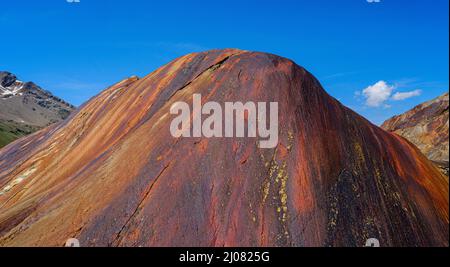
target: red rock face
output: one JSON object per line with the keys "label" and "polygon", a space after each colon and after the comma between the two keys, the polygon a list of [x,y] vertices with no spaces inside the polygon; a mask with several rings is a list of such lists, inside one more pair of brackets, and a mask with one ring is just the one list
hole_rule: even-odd
{"label": "red rock face", "polygon": [[[78,238],[82,246],[363,246],[367,238],[378,238],[382,246],[448,246],[448,182],[416,148],[402,138],[384,131],[353,112],[328,95],[314,77],[291,61],[273,55],[235,50],[220,50],[183,56],[142,79],[127,79],[109,88],[88,102],[68,120],[11,144],[0,152],[0,246],[61,246],[70,238]],[[175,116],[169,113],[170,106],[177,101],[192,102],[193,93],[200,93],[204,101],[279,102],[279,143],[275,149],[260,149],[256,138],[173,138],[168,127]]]}

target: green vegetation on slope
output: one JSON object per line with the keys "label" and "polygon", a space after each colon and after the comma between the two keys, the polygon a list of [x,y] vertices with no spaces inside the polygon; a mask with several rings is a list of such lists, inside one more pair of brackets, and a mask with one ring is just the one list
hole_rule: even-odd
{"label": "green vegetation on slope", "polygon": [[4,147],[5,146],[15,140],[19,138],[28,135],[39,129],[36,127],[18,123],[13,121],[0,120],[0,148]]}

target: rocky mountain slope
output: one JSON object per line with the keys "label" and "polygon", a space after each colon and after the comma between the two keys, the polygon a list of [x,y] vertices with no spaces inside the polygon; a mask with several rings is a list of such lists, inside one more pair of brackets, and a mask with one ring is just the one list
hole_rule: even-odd
{"label": "rocky mountain slope", "polygon": [[75,108],[71,105],[60,99],[31,82],[23,82],[17,79],[15,75],[8,72],[1,71],[0,74],[0,148],[13,140],[56,122],[58,122],[66,118]]}
{"label": "rocky mountain slope", "polygon": [[[419,150],[404,139],[375,126],[328,95],[312,75],[291,61],[274,55],[227,49],[192,54],[179,58],[141,79],[133,78],[124,80],[106,90],[85,104],[70,119],[20,140],[0,151],[0,246],[61,246],[70,238],[77,238],[83,246],[363,246],[368,238],[378,238],[382,246],[448,246],[448,204],[449,190],[448,181]],[[257,138],[173,138],[169,130],[172,119],[169,109],[177,101],[192,103],[193,93],[200,93],[205,101],[279,102],[279,143],[275,149],[259,148]]]}
{"label": "rocky mountain slope", "polygon": [[449,151],[449,92],[437,97],[437,98],[419,105],[405,113],[394,117],[383,123],[382,128],[386,130],[401,135],[418,147],[427,157],[440,165],[447,168],[448,174]]}

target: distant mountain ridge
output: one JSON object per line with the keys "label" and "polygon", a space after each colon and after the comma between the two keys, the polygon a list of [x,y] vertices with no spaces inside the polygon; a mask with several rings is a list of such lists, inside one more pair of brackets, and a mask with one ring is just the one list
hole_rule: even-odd
{"label": "distant mountain ridge", "polygon": [[65,119],[75,108],[74,106],[51,94],[50,92],[43,89],[32,82],[23,82],[17,79],[15,75],[11,73],[2,71],[0,74],[0,119],[10,120],[35,126],[43,127],[55,122]]}
{"label": "distant mountain ridge", "polygon": [[20,137],[31,133],[39,129],[47,126],[53,123],[61,121],[68,117],[75,108],[74,106],[55,96],[50,92],[43,89],[32,82],[24,82],[17,79],[16,75],[5,71],[0,71],[0,147]]}
{"label": "distant mountain ridge", "polygon": [[438,97],[421,104],[402,114],[394,117],[384,122],[381,127],[386,130],[400,135],[414,144],[431,160],[436,162],[441,166],[448,166],[449,158],[449,94],[448,92]]}

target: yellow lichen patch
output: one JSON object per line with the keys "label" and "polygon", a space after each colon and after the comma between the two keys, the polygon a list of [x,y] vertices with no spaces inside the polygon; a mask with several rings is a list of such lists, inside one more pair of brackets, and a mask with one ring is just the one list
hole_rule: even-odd
{"label": "yellow lichen patch", "polygon": [[263,186],[263,202],[264,204],[269,194],[270,185],[270,181],[275,178],[275,185],[278,189],[278,193],[273,196],[274,203],[279,203],[276,208],[276,212],[278,213],[278,218],[282,225],[283,232],[279,233],[278,238],[280,239],[284,237],[285,241],[289,239],[289,232],[286,223],[289,217],[288,214],[288,209],[287,202],[288,204],[287,186],[287,182],[289,177],[287,170],[287,164],[284,160],[280,167],[276,158],[276,149],[273,156],[273,157],[269,163],[270,168],[268,169],[269,174]]}
{"label": "yellow lichen patch", "polygon": [[264,205],[266,201],[269,194],[270,188],[270,179],[267,179],[263,185],[263,190],[262,188],[263,194],[263,203]]}
{"label": "yellow lichen patch", "polygon": [[[328,221],[327,227],[328,231],[333,232],[337,224],[338,216],[339,212],[338,205],[338,198],[336,194],[334,193],[329,196],[330,206]],[[332,191],[335,192],[336,192],[337,188],[337,184],[334,184],[333,187]]]}
{"label": "yellow lichen patch", "polygon": [[400,202],[401,198],[400,193],[398,192],[393,192],[392,195],[393,199],[399,202]]}
{"label": "yellow lichen patch", "polygon": [[262,200],[264,205],[270,192],[271,180],[273,176],[277,171],[278,169],[278,165],[275,159],[273,158],[271,161],[265,162],[265,159],[263,155],[261,154],[260,156],[266,167],[269,167],[269,172],[268,176],[265,180],[262,187],[263,198]]}
{"label": "yellow lichen patch", "polygon": [[[271,178],[276,171],[277,173],[277,171],[279,167],[276,161],[276,160],[273,159],[270,163],[269,174],[269,178]],[[278,180],[275,181],[278,182]]]}
{"label": "yellow lichen patch", "polygon": [[277,182],[279,181],[281,182],[279,191],[280,201],[282,213],[282,221],[285,222],[287,218],[287,197],[288,199],[287,192],[287,185],[288,175],[286,169],[286,162],[283,162],[283,163],[277,175]]}
{"label": "yellow lichen patch", "polygon": [[357,159],[357,163],[359,166],[363,166],[365,162],[365,158],[362,147],[360,143],[354,143],[354,148]]}
{"label": "yellow lichen patch", "polygon": [[[375,168],[374,166],[375,171],[374,169],[375,181],[376,183],[379,188],[384,188],[381,186],[383,186],[381,173],[379,169],[376,165],[377,164],[374,164]],[[385,198],[387,195],[385,190],[381,190],[381,195],[382,193]]]}
{"label": "yellow lichen patch", "polygon": [[381,177],[381,173],[378,167],[374,164],[375,168],[375,174],[377,179],[380,179]]}
{"label": "yellow lichen patch", "polygon": [[289,235],[288,228],[286,224],[288,217],[288,208],[287,203],[288,199],[287,190],[287,182],[289,177],[287,171],[287,163],[283,162],[281,166],[282,167],[277,168],[278,172],[277,171],[276,181],[279,185],[279,189],[278,193],[280,204],[279,208],[278,206],[277,209],[278,214],[279,212],[279,220],[281,221],[283,229],[283,233],[286,240],[289,239]]}
{"label": "yellow lichen patch", "polygon": [[288,131],[288,143],[287,150],[290,152],[291,151],[294,144],[294,136],[292,131]]}

